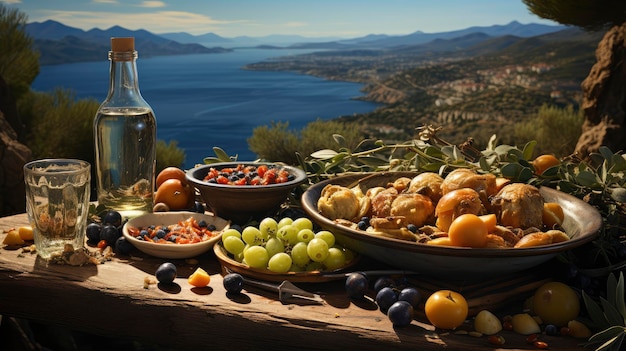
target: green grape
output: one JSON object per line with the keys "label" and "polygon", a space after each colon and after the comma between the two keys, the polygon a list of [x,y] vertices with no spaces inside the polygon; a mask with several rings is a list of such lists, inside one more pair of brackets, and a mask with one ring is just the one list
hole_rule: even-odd
{"label": "green grape", "polygon": [[348,248],[342,247],[341,249],[343,252],[346,259],[346,263],[350,263],[351,262],[355,259],[355,252]]}
{"label": "green grape", "polygon": [[290,255],[286,253],[282,252],[276,254],[269,259],[267,267],[270,271],[274,272],[283,273],[288,272],[292,264],[292,260]]}
{"label": "green grape", "polygon": [[308,243],[309,241],[315,237],[315,233],[310,229],[307,228],[299,230],[299,231],[297,235],[297,240],[300,242]]}
{"label": "green grape", "polygon": [[261,239],[262,235],[259,229],[253,226],[248,226],[243,229],[243,230],[241,234],[242,240],[246,243],[250,245],[258,245],[262,244],[263,241]]}
{"label": "green grape", "polygon": [[323,266],[322,262],[318,262],[312,261],[305,267],[305,271],[309,272],[314,271],[321,271],[323,270]]}
{"label": "green grape", "polygon": [[244,262],[244,252],[242,251],[241,253],[234,255],[234,258],[237,262],[242,263]]}
{"label": "green grape", "polygon": [[301,266],[297,265],[292,262],[292,264],[289,270],[289,271],[294,272],[303,272],[306,270]]}
{"label": "green grape", "polygon": [[304,217],[300,217],[300,218],[295,219],[292,224],[298,228],[298,230],[307,229],[311,230],[313,229],[313,225],[312,221],[308,218]]}
{"label": "green grape", "polygon": [[335,237],[333,233],[329,231],[325,230],[324,230],[317,232],[315,235],[316,238],[320,238],[324,240],[328,245],[328,247],[333,247],[335,244]]}
{"label": "green grape", "polygon": [[323,239],[315,237],[307,245],[307,252],[312,261],[318,262],[322,262],[328,257],[329,253],[329,247],[327,243]]}
{"label": "green grape", "polygon": [[310,258],[307,252],[307,243],[303,242],[298,242],[292,247],[291,252],[291,257],[294,264],[304,267],[310,262]]}
{"label": "green grape", "polygon": [[298,239],[297,237],[298,231],[296,227],[290,224],[289,224],[278,228],[277,235],[278,238],[282,240],[285,244],[295,245],[297,243]]}
{"label": "green grape", "polygon": [[278,228],[278,224],[274,218],[270,217],[265,217],[259,224],[259,229],[261,233],[262,233],[265,238],[275,236]]}
{"label": "green grape", "polygon": [[244,250],[245,244],[239,237],[233,236],[229,236],[223,241],[223,245],[227,252],[228,252],[233,255],[236,255],[243,252]]}
{"label": "green grape", "polygon": [[283,217],[278,223],[278,228],[280,228],[286,225],[290,225],[293,224],[293,220],[292,219],[288,217]]}
{"label": "green grape", "polygon": [[239,238],[241,238],[241,233],[237,230],[233,228],[229,228],[222,233],[221,240],[224,242],[227,237],[233,236]]}
{"label": "green grape", "polygon": [[346,262],[346,258],[342,250],[337,248],[333,247],[328,249],[329,254],[327,258],[323,262],[324,267],[328,270],[335,270],[345,266]]}
{"label": "green grape", "polygon": [[268,241],[265,243],[265,247],[271,259],[275,254],[279,253],[284,252],[284,247],[283,242],[279,239],[275,237],[270,237]]}
{"label": "green grape", "polygon": [[244,259],[247,265],[253,268],[266,269],[269,260],[269,256],[267,251],[264,247],[256,245],[258,246],[251,246],[246,250],[244,252]]}

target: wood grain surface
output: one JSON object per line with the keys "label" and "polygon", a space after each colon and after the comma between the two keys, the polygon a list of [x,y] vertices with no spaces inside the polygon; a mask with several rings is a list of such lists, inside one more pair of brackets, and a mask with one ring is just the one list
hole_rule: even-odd
{"label": "wood grain surface", "polygon": [[[321,295],[326,302],[322,305],[282,304],[274,293],[248,288],[241,294],[233,296],[226,294],[222,284],[221,268],[212,251],[192,260],[170,260],[178,267],[178,277],[172,286],[153,284],[144,289],[144,278],[154,279],[155,268],[167,260],[153,258],[136,251],[130,256],[116,257],[100,265],[73,266],[47,263],[34,254],[5,248],[0,249],[0,314],[66,327],[73,330],[165,345],[174,349],[255,350],[292,349],[307,350],[401,350],[536,350],[525,342],[526,337],[507,331],[501,333],[507,342],[501,346],[490,345],[486,337],[475,337],[434,329],[420,312],[409,327],[394,328],[385,315],[377,309],[372,290],[365,300],[355,301],[346,297],[343,280],[319,283],[302,283],[297,286]],[[424,293],[441,288],[463,289],[475,313],[483,308],[494,308],[498,314],[521,312],[523,300],[544,278],[529,274],[494,281],[466,284],[416,276],[410,278]],[[550,346],[551,350],[582,350],[581,340],[558,336],[541,336]],[[211,274],[209,287],[195,288],[188,284],[186,278],[199,266]],[[0,243],[10,228],[27,225],[26,214],[0,218]],[[376,261],[364,260],[364,268],[377,267]],[[472,330],[469,322],[459,329]]]}

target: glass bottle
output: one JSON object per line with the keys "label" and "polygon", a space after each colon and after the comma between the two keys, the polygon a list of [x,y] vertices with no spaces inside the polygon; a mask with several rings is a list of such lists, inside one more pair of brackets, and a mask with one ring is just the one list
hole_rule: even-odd
{"label": "glass bottle", "polygon": [[97,199],[99,204],[120,212],[125,218],[131,218],[144,213],[152,212],[156,161],[156,122],[152,108],[142,97],[139,88],[136,64],[137,52],[134,48],[134,38],[111,38],[111,50],[108,55],[110,62],[110,77],[108,94],[97,111],[94,123]]}

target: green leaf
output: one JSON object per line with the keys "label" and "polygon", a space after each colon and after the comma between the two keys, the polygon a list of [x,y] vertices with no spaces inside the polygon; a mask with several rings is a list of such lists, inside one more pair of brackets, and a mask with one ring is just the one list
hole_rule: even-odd
{"label": "green leaf", "polygon": [[347,144],[345,139],[342,135],[338,134],[333,134],[332,136],[336,143],[342,148],[347,148]]}
{"label": "green leaf", "polygon": [[376,157],[368,156],[363,157],[363,156],[358,158],[358,160],[362,162],[362,163],[373,167],[377,167],[388,166],[389,162]]}
{"label": "green leaf", "polygon": [[519,175],[519,180],[523,182],[526,182],[533,178],[533,172],[530,168],[526,167],[523,167]]}
{"label": "green leaf", "polygon": [[622,316],[615,307],[615,306],[610,303],[607,299],[600,297],[601,304],[604,311],[604,314],[610,325],[623,325],[623,320]]}
{"label": "green leaf", "polygon": [[626,329],[621,326],[614,326],[597,333],[590,337],[588,345],[592,345],[596,344],[604,342],[594,350],[596,351],[611,350],[619,350],[621,344],[626,333]]}
{"label": "green leaf", "polygon": [[609,148],[605,146],[600,146],[602,147],[599,147],[598,151],[602,156],[605,160],[612,160],[614,155],[614,154]]}
{"label": "green leaf", "polygon": [[334,150],[328,149],[324,149],[315,152],[311,154],[311,157],[319,159],[329,159],[334,157],[339,154]]}
{"label": "green leaf", "polygon": [[590,318],[594,324],[594,328],[599,329],[605,329],[611,327],[611,326],[599,305],[590,297],[583,291],[582,293],[583,301],[588,312]]}
{"label": "green leaf", "polygon": [[612,159],[614,165],[612,169],[613,172],[621,172],[625,170],[626,170],[626,160],[622,155],[616,154],[614,154]]}
{"label": "green leaf", "polygon": [[626,327],[626,304],[625,297],[624,277],[623,272],[620,272],[620,276],[616,287],[615,292],[616,297],[615,306],[621,315],[623,319],[623,323]]}
{"label": "green leaf", "polygon": [[523,149],[522,155],[525,160],[529,160],[532,158],[535,146],[536,146],[537,142],[537,141],[532,140],[534,141],[527,142]]}
{"label": "green leaf", "polygon": [[228,162],[232,161],[232,160],[226,152],[222,149],[218,147],[213,147],[213,150],[217,157],[217,158],[223,162]]}
{"label": "green leaf", "polygon": [[509,163],[501,167],[501,174],[506,178],[513,179],[517,179],[523,167],[518,163]]}
{"label": "green leaf", "polygon": [[592,187],[597,184],[597,179],[595,175],[591,172],[584,170],[583,170],[575,177],[578,184],[588,187]]}

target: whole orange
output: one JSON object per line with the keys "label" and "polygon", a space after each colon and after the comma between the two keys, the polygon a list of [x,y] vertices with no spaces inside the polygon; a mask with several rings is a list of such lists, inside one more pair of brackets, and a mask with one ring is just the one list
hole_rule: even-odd
{"label": "whole orange", "polygon": [[453,220],[448,231],[448,234],[451,244],[455,246],[480,248],[486,246],[488,238],[488,227],[486,221],[490,221],[485,216],[485,221],[476,215],[467,213],[460,216]]}
{"label": "whole orange", "polygon": [[187,183],[186,176],[185,172],[181,168],[171,166],[164,169],[157,175],[155,185],[157,190],[162,183],[169,179],[176,179],[180,180],[183,184]]}
{"label": "whole orange", "polygon": [[180,210],[189,208],[190,199],[193,197],[193,188],[188,184],[183,182],[178,179],[167,179],[160,185],[155,194],[154,200],[155,204],[160,202],[166,204],[170,210]]}
{"label": "whole orange", "polygon": [[544,154],[539,156],[532,161],[532,165],[537,175],[542,175],[547,169],[551,168],[560,164],[560,160],[553,155],[548,154]]}

